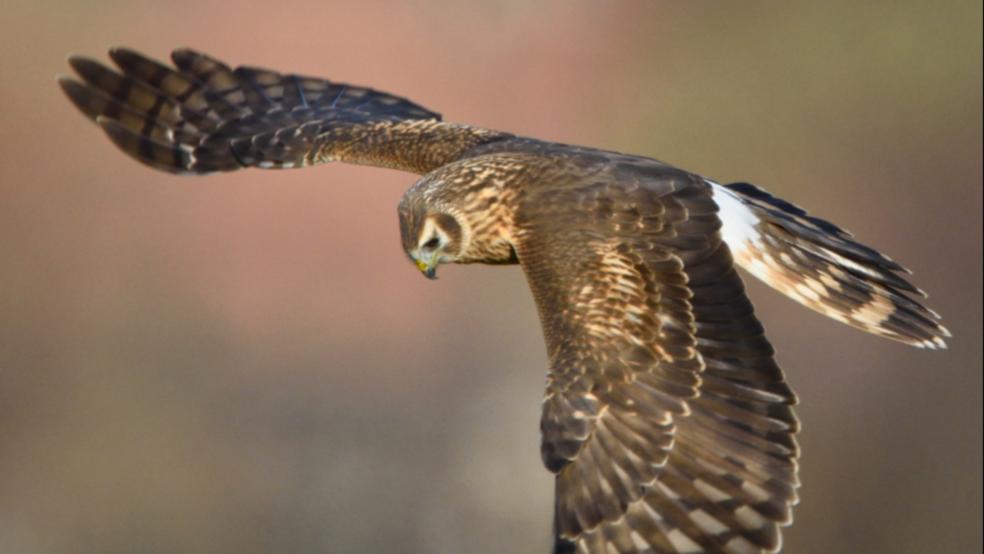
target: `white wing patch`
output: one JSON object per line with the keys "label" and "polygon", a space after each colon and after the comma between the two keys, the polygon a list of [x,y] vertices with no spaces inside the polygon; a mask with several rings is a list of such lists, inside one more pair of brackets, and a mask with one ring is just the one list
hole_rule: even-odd
{"label": "white wing patch", "polygon": [[761,244],[761,235],[756,227],[761,221],[747,204],[742,201],[735,193],[715,182],[707,180],[711,184],[714,201],[718,204],[720,210],[718,214],[722,222],[722,237],[737,260],[741,252],[753,246],[756,242]]}

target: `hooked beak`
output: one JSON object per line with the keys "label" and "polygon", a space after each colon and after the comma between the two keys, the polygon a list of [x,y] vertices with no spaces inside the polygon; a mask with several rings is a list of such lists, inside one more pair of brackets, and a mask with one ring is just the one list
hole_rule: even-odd
{"label": "hooked beak", "polygon": [[425,277],[432,280],[437,279],[436,272],[436,268],[438,264],[436,255],[431,257],[429,262],[419,258],[415,259],[415,263],[418,269],[422,272]]}

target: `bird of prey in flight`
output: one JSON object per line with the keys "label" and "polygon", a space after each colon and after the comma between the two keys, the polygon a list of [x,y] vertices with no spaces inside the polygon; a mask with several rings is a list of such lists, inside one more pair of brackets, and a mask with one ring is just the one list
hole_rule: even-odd
{"label": "bird of prey in flight", "polygon": [[400,200],[399,218],[403,248],[422,273],[432,279],[441,263],[520,264],[537,305],[550,364],[540,422],[542,460],[555,477],[553,552],[608,553],[777,552],[781,547],[780,527],[791,523],[791,508],[797,501],[796,399],[777,364],[736,271],[736,265],[809,308],[861,330],[923,348],[943,348],[948,332],[938,323],[939,316],[919,303],[924,294],[905,279],[906,269],[879,252],[857,242],[846,231],[748,183],[724,184],[650,158],[556,143],[441,120],[440,115],[401,97],[367,88],[246,66],[235,68],[190,49],[174,50],[170,67],[127,49],[112,49],[113,70],[84,56],[69,58],[78,78],[60,77],[60,85],[74,105],[97,124],[124,153],[153,168],[179,174],[202,174],[250,168],[296,168],[334,161],[394,168],[423,175]]}

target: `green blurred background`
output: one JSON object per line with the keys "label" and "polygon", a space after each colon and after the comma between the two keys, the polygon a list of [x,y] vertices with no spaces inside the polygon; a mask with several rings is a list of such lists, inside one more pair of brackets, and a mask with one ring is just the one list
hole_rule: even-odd
{"label": "green blurred background", "polygon": [[123,156],[62,97],[53,76],[67,71],[68,52],[104,58],[108,46],[128,45],[164,59],[172,47],[193,46],[230,61],[325,76],[403,94],[456,120],[553,140],[649,155],[724,181],[748,180],[835,221],[909,266],[954,335],[948,352],[920,351],[841,327],[752,282],[750,291],[801,403],[802,499],[786,538],[787,552],[937,553],[981,551],[982,431],[982,18],[980,2],[789,3],[617,2],[298,2],[254,3],[13,0],[0,24],[0,553],[261,552],[547,552],[553,482],[539,461],[537,424],[546,360],[530,295],[519,268],[451,267],[436,284],[423,279],[400,251],[395,205],[415,176],[380,169],[337,166],[282,172],[251,171],[204,178],[180,178],[147,170]]}

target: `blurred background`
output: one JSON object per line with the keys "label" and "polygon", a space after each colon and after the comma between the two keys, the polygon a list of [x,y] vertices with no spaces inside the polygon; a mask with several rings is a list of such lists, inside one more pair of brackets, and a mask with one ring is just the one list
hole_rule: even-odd
{"label": "blurred background", "polygon": [[0,553],[256,552],[546,553],[551,522],[552,480],[539,460],[538,418],[546,361],[532,299],[517,267],[449,267],[435,284],[422,278],[400,250],[395,205],[415,176],[373,168],[325,166],[303,171],[252,171],[201,178],[181,178],[150,171],[123,156],[66,101],[54,80],[70,52],[106,59],[107,47],[125,44],[164,60],[173,47],[192,46],[226,60],[327,77],[401,94],[460,121],[547,139],[653,156],[721,181],[751,181],[840,224],[909,266],[954,335],[948,352],[921,351],[849,330],[751,282],[750,291],[800,402],[803,498],[784,537],[787,552],[944,553],[981,551],[982,433],[982,15],[980,2],[791,3],[545,2],[457,3],[437,0],[397,3],[319,1],[262,3],[16,0],[5,4],[0,33]]}

